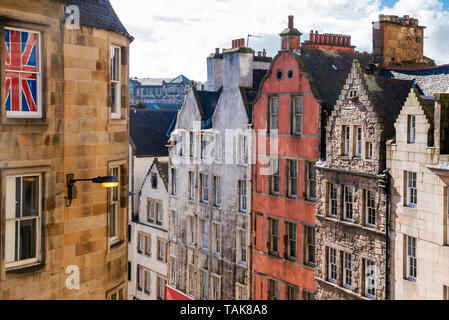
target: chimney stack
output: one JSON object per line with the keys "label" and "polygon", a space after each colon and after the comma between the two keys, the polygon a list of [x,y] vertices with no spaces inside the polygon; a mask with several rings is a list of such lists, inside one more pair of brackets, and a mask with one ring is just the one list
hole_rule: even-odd
{"label": "chimney stack", "polygon": [[294,28],[294,17],[293,15],[289,15],[288,18],[288,26],[290,29]]}
{"label": "chimney stack", "polygon": [[266,58],[266,51],[267,50],[263,49],[263,54],[262,52],[264,58],[265,56]]}

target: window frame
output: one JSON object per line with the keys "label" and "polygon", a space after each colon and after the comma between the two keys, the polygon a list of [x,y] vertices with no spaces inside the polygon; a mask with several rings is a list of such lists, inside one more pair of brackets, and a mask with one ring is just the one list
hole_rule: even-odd
{"label": "window frame", "polygon": [[239,186],[238,184],[239,194],[239,212],[246,213],[248,209],[248,201],[247,196],[248,198],[248,190],[247,181],[245,180],[239,180]]}
{"label": "window frame", "polygon": [[171,167],[171,194],[172,196],[176,196],[177,192],[177,172],[176,168]]}
{"label": "window frame", "polygon": [[[292,135],[301,136],[303,133],[303,128],[304,106],[304,96],[300,95],[301,96],[293,96],[292,99],[291,123],[291,133]],[[300,102],[299,105],[299,111],[298,113],[296,107],[296,102],[298,98]],[[299,122],[299,131],[297,130],[297,126]]]}
{"label": "window frame", "polygon": [[201,173],[199,174],[200,182],[200,202],[204,204],[208,204],[209,202],[209,197],[208,178],[208,173]]}
{"label": "window frame", "polygon": [[[111,44],[109,52],[110,56],[110,82],[111,92],[114,84],[117,86],[116,91],[116,100],[114,103],[112,100],[112,95],[110,91],[111,111],[111,119],[116,120],[121,118],[121,80],[122,72],[121,68],[122,58],[122,50],[121,46]],[[118,58],[118,80],[113,80],[113,75],[112,71],[113,65],[113,61],[112,50],[117,49],[119,55]]]}
{"label": "window frame", "polygon": [[342,125],[342,140],[341,155],[346,157],[350,156],[350,126],[348,125]]}
{"label": "window frame", "polygon": [[407,143],[410,144],[415,144],[416,142],[416,116],[414,115],[408,115],[407,120]]}
{"label": "window frame", "polygon": [[[377,211],[376,204],[376,192],[374,192],[370,190],[365,190],[365,225],[370,228],[376,228]],[[374,223],[370,223],[373,221],[370,218],[374,219]],[[369,195],[373,195],[372,199]]]}
{"label": "window frame", "polygon": [[[317,194],[316,190],[317,184],[316,170],[315,163],[313,162],[307,161],[305,162],[306,170],[306,199],[309,201],[316,201],[317,199]],[[312,178],[311,175],[312,169],[313,168],[314,175]],[[312,189],[314,194],[314,196],[312,196],[312,195]]]}
{"label": "window frame", "polygon": [[352,254],[345,252],[343,252],[343,287],[350,290],[352,289],[353,278],[352,277],[353,272],[352,269]]}
{"label": "window frame", "polygon": [[210,222],[206,219],[200,219],[201,235],[201,249],[208,251],[209,247],[209,227],[208,222]]}
{"label": "window frame", "polygon": [[[270,167],[274,166],[274,163],[277,162],[277,170],[273,172],[273,174],[269,176],[269,190],[271,195],[278,196],[280,195],[281,183],[281,176],[280,178],[281,167],[280,169],[281,163],[279,158],[276,159],[272,158],[270,160]],[[277,182],[277,191],[275,190],[276,180]]]}
{"label": "window frame", "polygon": [[354,131],[353,129],[354,137],[354,157],[359,158],[363,157],[362,156],[362,149],[363,137],[362,126],[360,125],[356,125],[358,126],[354,126]]}
{"label": "window frame", "polygon": [[[316,247],[316,234],[315,227],[306,225],[304,227],[304,246],[305,244],[304,264],[309,266],[314,267],[316,263],[315,255]],[[311,235],[312,235],[313,243],[311,243]],[[313,256],[313,261],[309,258]],[[311,256],[311,251],[313,251],[313,253]]]}
{"label": "window frame", "polygon": [[[417,181],[418,176],[417,172],[407,171],[406,172],[406,182],[405,180],[406,186],[406,206],[413,208],[417,208]],[[414,179],[410,177],[414,175]],[[414,187],[413,184],[413,180],[414,182]]]}
{"label": "window frame", "polygon": [[417,249],[417,238],[411,236],[405,235],[406,243],[405,242],[406,256],[405,254],[406,260],[406,279],[410,281],[416,282],[417,280],[417,253],[416,255]]}
{"label": "window frame", "polygon": [[[328,212],[328,216],[335,219],[338,219],[339,210],[338,197],[338,190],[339,188],[337,184],[330,182],[329,183],[329,205],[328,203],[329,208]],[[334,209],[335,211],[335,216],[334,213]],[[336,195],[335,196],[335,197],[332,196]]]}
{"label": "window frame", "polygon": [[214,222],[213,223],[213,240],[214,238],[213,247],[213,252],[216,256],[220,256],[221,254],[221,227],[220,223]]}
{"label": "window frame", "polygon": [[328,281],[332,283],[337,283],[338,266],[337,263],[337,250],[334,248],[329,247],[328,250]]}
{"label": "window frame", "polygon": [[[268,132],[278,130],[279,126],[279,97],[277,96],[271,96],[267,99],[269,100],[268,111],[269,116],[268,119]],[[277,112],[275,113],[273,113],[273,101],[277,100]],[[274,121],[272,120],[276,119],[276,127],[273,126]]]}
{"label": "window frame", "polygon": [[[286,170],[287,176],[287,197],[294,199],[298,198],[298,161],[296,160],[286,160],[286,164],[287,166]],[[294,173],[294,176],[292,176],[292,173]],[[292,169],[294,166],[294,170]]]}
{"label": "window frame", "polygon": [[215,207],[221,207],[221,201],[222,197],[221,190],[221,176],[214,176],[214,201],[215,199],[214,203]]}
{"label": "window frame", "polygon": [[151,257],[152,250],[151,245],[152,247],[152,239],[151,234],[144,234],[142,233],[144,241],[144,254],[149,257]]}
{"label": "window frame", "polygon": [[211,300],[220,300],[221,298],[221,276],[215,274],[211,274]]}
{"label": "window frame", "polygon": [[196,173],[193,171],[189,171],[189,200],[195,201],[195,195],[196,177]]}
{"label": "window frame", "polygon": [[[5,56],[1,64],[4,66],[4,73],[3,77],[5,80],[5,86],[6,84],[6,72],[14,72],[19,73],[19,79],[21,79],[20,74],[25,73],[32,74],[36,74],[36,102],[36,112],[30,111],[7,111],[5,102],[4,100],[2,104],[2,108],[4,107],[6,118],[10,118],[12,119],[16,118],[21,119],[34,119],[43,118],[43,94],[42,75],[43,71],[42,64],[42,31],[35,30],[24,28],[19,28],[6,25],[3,28],[3,46],[6,51],[6,45],[5,32],[7,29],[12,31],[25,32],[33,34],[37,34],[37,39],[36,43],[38,47],[38,49],[36,53],[37,57],[36,62],[38,71],[34,72],[28,71],[23,72],[22,70],[7,70],[6,65]],[[19,90],[19,99],[20,103],[19,108],[22,109],[22,97],[21,90]],[[6,95],[4,92],[5,98],[6,100]],[[3,91],[6,88],[2,88]]]}
{"label": "window frame", "polygon": [[[121,185],[122,181],[121,180],[122,166],[118,164],[116,165],[110,165],[109,170],[111,176],[116,176],[119,180],[119,184],[115,187],[109,189],[108,192],[109,195],[108,200],[108,237],[110,246],[120,242],[120,227],[121,195]],[[115,219],[115,234],[112,234],[112,223]],[[112,211],[112,206],[116,207],[116,212],[114,217]],[[114,190],[116,190],[117,199],[114,199]],[[115,169],[118,169],[117,175],[113,174]]]}
{"label": "window frame", "polygon": [[[268,242],[269,240],[268,247],[268,251],[270,255],[279,256],[279,236],[280,238],[279,229],[279,219],[272,218],[268,218]],[[276,224],[276,234],[273,233],[274,228],[272,227]],[[276,250],[274,250],[274,247],[276,247]]]}
{"label": "window frame", "polygon": [[[4,249],[5,265],[7,269],[23,267],[43,262],[43,239],[45,232],[43,229],[44,224],[43,219],[44,210],[43,205],[43,199],[45,192],[44,188],[45,174],[41,172],[34,172],[30,173],[26,173],[6,175],[4,176],[5,180],[5,240]],[[35,257],[22,260],[18,259],[19,260],[8,261],[7,255],[8,237],[8,227],[7,229],[8,222],[16,224],[16,222],[23,221],[26,220],[36,220],[35,233],[36,231]],[[18,219],[16,216],[16,209],[11,206],[10,210],[14,210],[14,217],[8,219],[7,210],[8,212],[8,203],[12,203],[17,201],[8,201],[8,180],[15,184],[14,191],[14,199],[17,199],[16,190],[17,192],[17,178],[21,178],[20,193],[21,201],[23,200],[23,178],[28,177],[39,177],[38,186],[37,206],[38,212],[38,216],[30,216],[22,217],[23,204],[21,203],[21,215]],[[13,245],[14,253],[20,254],[20,227],[16,235],[15,233],[16,238]],[[19,247],[16,249],[16,242]]]}
{"label": "window frame", "polygon": [[[368,274],[368,272],[371,266],[374,266],[376,269],[376,265],[374,261],[367,259],[363,259],[364,261],[363,265],[364,269],[364,296],[370,299],[376,299],[376,293],[377,289],[376,284],[376,280],[372,278],[376,277],[376,273],[372,274]],[[372,289],[369,283],[370,279],[374,283],[374,287]],[[373,294],[372,292],[371,294],[370,290],[374,290]]]}
{"label": "window frame", "polygon": [[[343,202],[344,212],[344,220],[348,222],[354,222],[353,216],[354,214],[354,194],[355,188],[350,186],[344,186]],[[349,200],[349,193],[351,198],[349,202]],[[349,214],[350,212],[350,216],[349,218]]]}

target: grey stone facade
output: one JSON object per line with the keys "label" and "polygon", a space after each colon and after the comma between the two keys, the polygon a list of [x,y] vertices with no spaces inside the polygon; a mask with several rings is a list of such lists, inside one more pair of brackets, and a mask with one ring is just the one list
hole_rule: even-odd
{"label": "grey stone facade", "polygon": [[190,83],[189,79],[182,75],[181,75],[172,79],[166,78],[146,78],[138,79],[136,78],[130,79],[130,104],[136,104],[140,102],[144,103],[174,104],[182,104],[184,99],[184,95]]}
{"label": "grey stone facade", "polygon": [[[389,116],[394,119],[400,110],[400,105],[405,99],[410,83],[403,83],[393,80],[381,79],[363,74],[357,62],[354,62],[350,73],[334,109],[328,120],[326,130],[326,160],[317,163],[317,200],[316,265],[316,288],[317,299],[385,299],[387,242],[386,244],[387,196],[383,189],[378,186],[377,176],[385,167],[385,143],[392,133],[391,123],[386,120]],[[388,91],[395,91],[395,96],[389,96]],[[349,136],[344,134],[345,127],[349,129]],[[375,268],[370,267],[371,261]]]}

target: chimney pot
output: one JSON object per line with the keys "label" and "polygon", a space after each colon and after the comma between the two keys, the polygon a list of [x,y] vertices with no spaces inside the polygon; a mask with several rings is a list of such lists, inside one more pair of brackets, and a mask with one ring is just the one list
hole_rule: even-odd
{"label": "chimney pot", "polygon": [[288,18],[288,27],[290,28],[294,28],[294,17],[293,15],[289,15]]}
{"label": "chimney pot", "polygon": [[263,49],[263,57],[266,57],[266,51],[267,50]]}
{"label": "chimney pot", "polygon": [[245,47],[245,40],[246,39],[242,38],[240,40],[240,47]]}
{"label": "chimney pot", "polygon": [[218,48],[215,49],[216,54],[219,54],[220,53],[220,49]]}

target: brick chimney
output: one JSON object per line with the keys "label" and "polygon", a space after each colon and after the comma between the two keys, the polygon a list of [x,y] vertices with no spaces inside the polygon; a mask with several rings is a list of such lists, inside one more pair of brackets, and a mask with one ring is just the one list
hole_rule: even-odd
{"label": "brick chimney", "polygon": [[281,50],[296,50],[300,49],[300,40],[301,34],[298,30],[294,28],[294,16],[290,15],[288,17],[288,27],[285,29],[279,34],[281,38]]}
{"label": "brick chimney", "polygon": [[341,51],[350,53],[354,53],[355,47],[351,45],[351,36],[347,35],[324,33],[326,34],[320,34],[316,31],[311,30],[310,32],[309,39],[302,44],[301,48],[315,48],[325,50]]}

